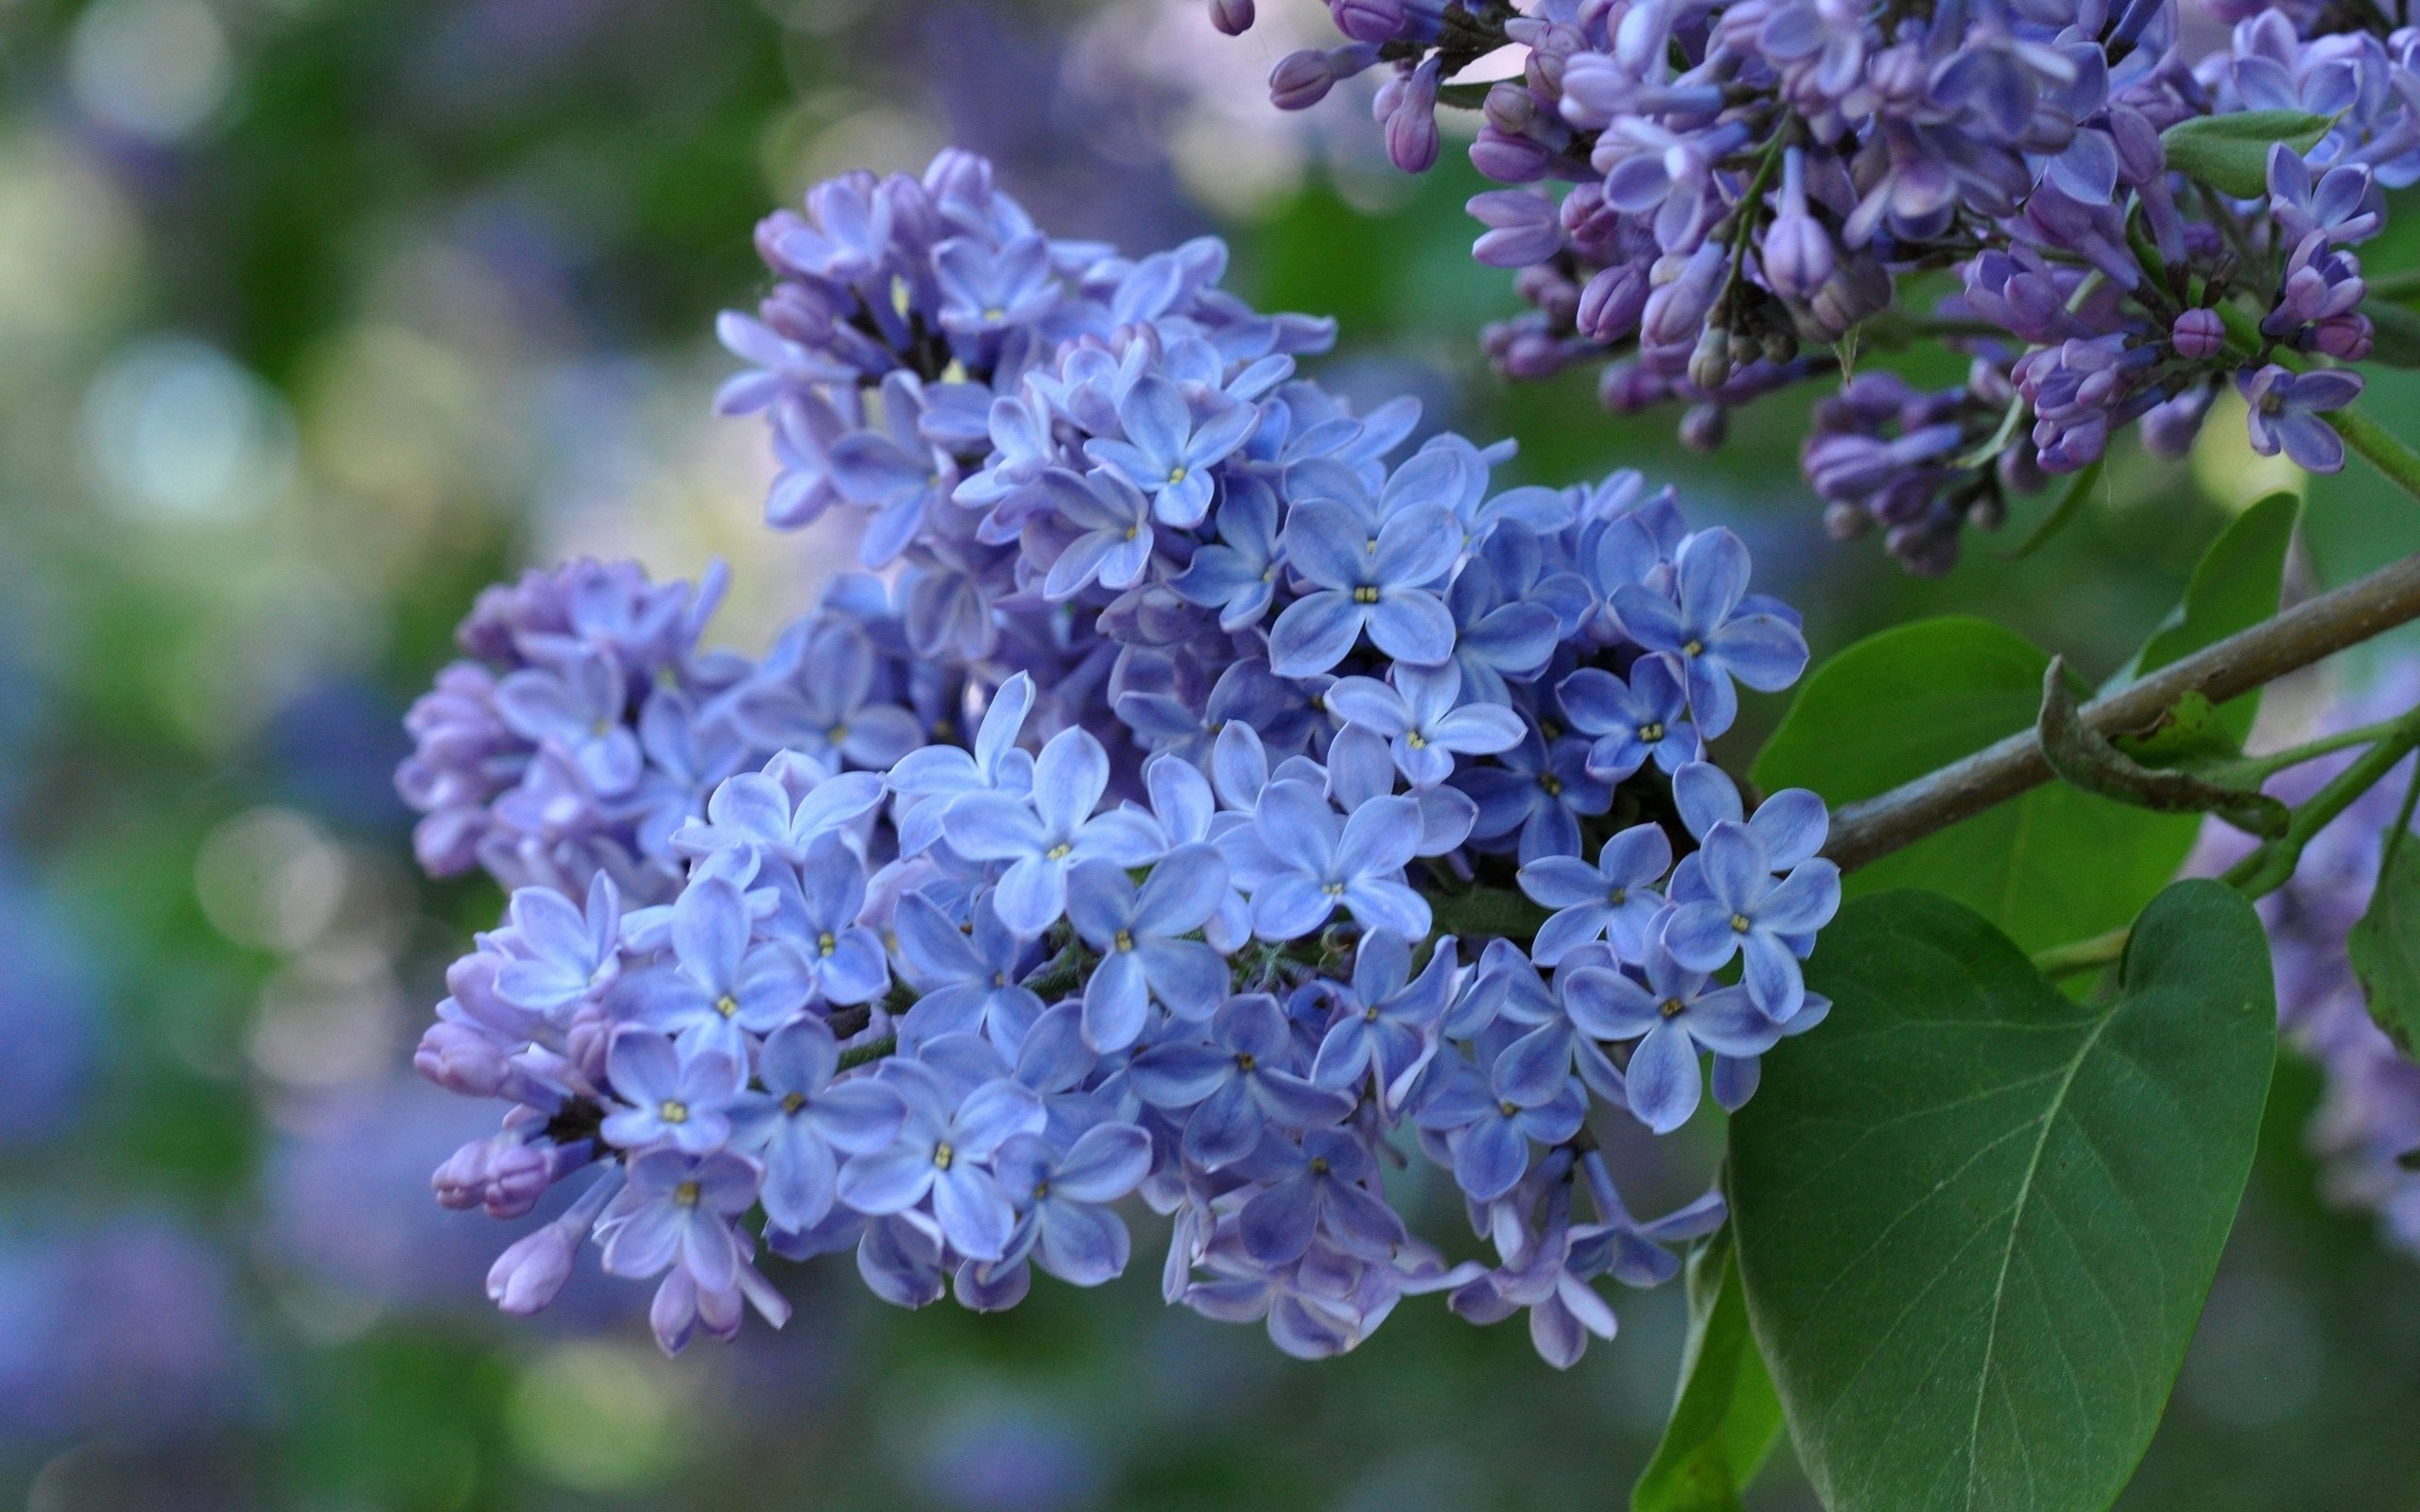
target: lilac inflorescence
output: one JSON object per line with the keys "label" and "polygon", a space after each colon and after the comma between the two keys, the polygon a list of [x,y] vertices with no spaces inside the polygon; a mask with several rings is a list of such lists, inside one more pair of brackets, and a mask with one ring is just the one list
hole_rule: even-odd
{"label": "lilac inflorescence", "polygon": [[[2374,338],[2355,245],[2379,232],[2385,189],[2420,181],[2420,28],[2394,27],[2377,9],[2202,1],[2232,32],[2185,27],[2179,0],[1327,0],[1348,45],[1287,57],[1270,80],[1280,109],[1314,104],[1336,78],[1376,67],[1392,74],[1376,98],[1386,146],[1398,166],[1417,173],[1435,157],[1439,102],[1480,112],[1471,163],[1502,185],[1471,199],[1479,262],[1512,269],[1531,311],[1485,333],[1487,352],[1507,376],[1539,377],[1582,361],[1605,361],[1600,396],[1617,413],[1675,401],[1691,445],[1719,442],[1728,411],[1773,389],[1852,367],[1855,352],[1937,337],[1972,359],[1964,385],[1924,394],[1885,374],[1858,375],[1821,408],[1803,463],[1836,536],[1881,527],[1892,553],[1918,572],[1946,571],[1964,525],[1997,526],[2008,500],[2098,461],[2115,432],[2141,419],[2147,445],[2171,455],[2191,443],[2219,388],[2233,380],[2249,402],[2252,446],[2324,472],[2342,465],[2343,446],[2321,417],[2360,391],[2356,375],[2290,372],[2275,354],[2358,362]],[[2228,173],[2230,194],[2177,170],[2162,132],[2196,119],[2257,112],[2295,139],[2270,146],[2263,193]],[[1920,315],[1891,310],[1900,281],[1946,268],[1962,287]],[[1521,68],[1507,79],[1494,60],[1508,48]],[[2243,329],[2226,330],[2219,307],[2238,308]]]}
{"label": "lilac inflorescence", "polygon": [[[1807,660],[1795,613],[1750,589],[1747,549],[1629,474],[1568,490],[1490,483],[1508,451],[1442,435],[1406,453],[1417,408],[1405,401],[1359,416],[1294,368],[1330,337],[1323,321],[1257,313],[1218,286],[1225,249],[1208,239],[1141,259],[1043,236],[975,158],[947,152],[922,177],[837,179],[759,230],[776,281],[755,317],[726,317],[725,339],[754,367],[725,387],[724,407],[769,418],[782,465],[768,512],[784,528],[845,510],[884,577],[843,576],[760,663],[695,648],[715,589],[651,588],[630,568],[579,564],[484,600],[461,637],[469,653],[412,716],[420,748],[402,772],[434,870],[482,865],[513,889],[505,919],[455,966],[417,1064],[444,1087],[506,1104],[503,1125],[438,1172],[440,1199],[513,1219],[563,1181],[578,1194],[497,1260],[489,1289],[509,1313],[544,1306],[591,1239],[608,1273],[657,1281],[652,1323],[666,1349],[786,1310],[757,1261],[851,1250],[870,1289],[898,1305],[1011,1306],[1038,1270],[1091,1286],[1127,1267],[1129,1195],[1171,1219],[1165,1293],[1212,1318],[1255,1321],[1303,1357],[1351,1349],[1406,1295],[1436,1291],[1478,1322],[1526,1312],[1541,1353],[1564,1366],[1615,1324],[1596,1280],[1651,1285],[1677,1268],[1668,1246],[1721,1221],[1719,1196],[1649,1221],[1629,1213],[1586,1124],[1591,1106],[1667,1132],[1713,1097],[1738,1107],[1767,1049],[1825,1015],[1799,971],[1840,898],[1820,800],[1789,791],[1754,809],[1704,755],[1750,690],[1790,685]],[[1492,1258],[1456,1261],[1409,1230],[1382,1176],[1417,1151],[1455,1183]]]}

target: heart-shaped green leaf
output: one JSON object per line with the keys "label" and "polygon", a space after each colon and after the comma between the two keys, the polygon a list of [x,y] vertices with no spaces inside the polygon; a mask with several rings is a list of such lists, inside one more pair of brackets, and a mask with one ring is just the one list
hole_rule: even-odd
{"label": "heart-shaped green leaf", "polygon": [[2333,117],[2294,111],[2271,110],[2187,118],[2160,134],[2169,165],[2238,198],[2258,198],[2266,195],[2266,164],[2272,144],[2283,143],[2296,153],[2307,152],[2334,125]]}
{"label": "heart-shaped green leaf", "polygon": [[1732,1125],[1732,1176],[1738,1263],[1754,1332],[1772,1368],[1802,1461],[1830,1512],[2099,1512],[2112,1503],[2152,1435],[2217,1266],[2253,1157],[2275,1045],[2275,1016],[2266,941],[2249,902],[2217,883],[2192,880],[2165,890],[2137,919],[2114,1000],[2085,1005],[2065,998],[1990,923],[1951,901],[1910,890],[1854,901],[1824,934],[1808,980],[1836,1003],[1830,1021],[1769,1056],[1761,1091]]}
{"label": "heart-shaped green leaf", "polygon": [[1690,1319],[1676,1402],[1655,1452],[1632,1493],[1632,1512],[1738,1512],[1740,1495],[1777,1440],[1782,1427],[1780,1403],[1751,1332],[1728,1229],[1726,1226],[1690,1256],[1687,1276]]}

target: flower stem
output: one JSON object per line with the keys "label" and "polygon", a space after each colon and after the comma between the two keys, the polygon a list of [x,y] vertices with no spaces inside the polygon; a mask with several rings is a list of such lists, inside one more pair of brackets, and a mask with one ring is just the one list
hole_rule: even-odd
{"label": "flower stem", "polygon": [[2121,958],[2130,936],[2130,927],[2120,927],[2101,935],[2038,952],[2032,955],[2033,964],[2044,975],[2055,978],[2107,967]]}
{"label": "flower stem", "polygon": [[2420,501],[2420,455],[2401,442],[2358,406],[2349,404],[2340,409],[2322,413],[2322,417],[2349,446],[2389,480],[2415,499]]}
{"label": "flower stem", "polygon": [[2295,811],[2286,834],[2260,847],[2224,874],[2222,880],[2256,900],[2290,881],[2309,840],[2390,773],[2420,742],[2420,706],[2393,723],[2390,731]]}

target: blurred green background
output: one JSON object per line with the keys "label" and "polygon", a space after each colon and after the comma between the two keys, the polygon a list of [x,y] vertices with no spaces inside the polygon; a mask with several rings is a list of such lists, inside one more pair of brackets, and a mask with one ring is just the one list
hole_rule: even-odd
{"label": "blurred green background", "polygon": [[[1510,308],[1509,280],[1470,264],[1458,158],[1415,185],[1380,170],[1353,99],[1281,119],[1260,95],[1269,61],[1326,26],[1311,0],[1268,0],[1249,39],[1218,39],[1189,0],[0,0],[0,1503],[54,1509],[558,1507],[1578,1509],[1621,1506],[1668,1401],[1683,1319],[1677,1292],[1619,1297],[1623,1333],[1563,1376],[1539,1364],[1517,1324],[1478,1331],[1414,1298],[1354,1357],[1312,1366],[1158,1301],[1151,1229],[1127,1280],[1090,1297],[1046,1282],[1013,1314],[895,1314],[867,1297],[843,1259],[780,1274],[800,1305],[789,1330],[664,1361],[646,1337],[643,1288],[582,1283],[535,1325],[494,1318],[478,1281],[504,1230],[430,1202],[426,1172],[487,1117],[410,1079],[407,1054],[449,960],[499,905],[492,887],[422,881],[390,782],[404,707],[448,654],[451,627],[484,582],[566,552],[634,554],[665,576],[728,556],[739,585],[719,633],[752,650],[824,568],[756,520],[769,461],[754,423],[711,420],[713,313],[754,296],[753,219],[842,166],[909,167],[950,140],[998,158],[1006,185],[1056,230],[1149,248],[1215,228],[1235,240],[1237,286],[1263,304],[1338,315],[1345,338],[1322,373],[1355,394],[1422,393],[1434,421],[1522,439],[1521,476],[1557,483],[1637,465],[1751,539],[1762,582],[1805,606],[1818,654],[1920,612],[1986,613],[2105,673],[2160,619],[2229,511],[2298,476],[2251,455],[2223,421],[2186,467],[2122,452],[2080,524],[2021,564],[1979,545],[1945,582],[1904,579],[1871,542],[1826,542],[1793,463],[1808,394],[1768,403],[1710,459],[1678,450],[1667,416],[1616,424],[1595,406],[1592,375],[1507,391],[1475,362],[1477,327]],[[2179,1392],[2130,1508],[2420,1507],[2420,1271],[2319,1201],[2300,1134],[2316,1089],[2297,1065],[2281,1074],[2261,1169]],[[2321,489],[2297,572],[2328,582],[2420,542],[2420,524],[2365,478]],[[1714,1149],[1616,1151],[1649,1211],[1686,1196]],[[1752,1499],[1767,1510],[1813,1505],[1785,1462]],[[1738,765],[1780,709],[1761,699],[1731,744]],[[2408,385],[2372,401],[2391,421],[2412,414]]]}

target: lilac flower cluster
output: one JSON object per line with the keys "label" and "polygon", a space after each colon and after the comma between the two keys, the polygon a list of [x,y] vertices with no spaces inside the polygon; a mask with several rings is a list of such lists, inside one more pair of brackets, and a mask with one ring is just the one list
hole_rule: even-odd
{"label": "lilac flower cluster", "polygon": [[[2224,46],[2193,57],[2177,0],[1326,0],[1346,44],[1285,58],[1270,82],[1281,109],[1315,104],[1337,79],[1375,67],[1391,72],[1375,101],[1390,155],[1406,171],[1425,171],[1438,155],[1440,103],[1480,110],[1472,163],[1504,187],[1473,198],[1478,261],[1514,270],[1531,311],[1485,334],[1492,360],[1513,378],[1607,358],[1600,396],[1617,413],[1677,400],[1684,439],[1713,445],[1731,408],[1885,347],[1935,337],[1972,358],[1963,386],[1923,393],[1887,371],[1859,372],[1820,406],[1802,461],[1838,537],[1882,526],[1891,551],[1915,571],[1945,571],[1965,524],[1996,526],[2009,495],[2098,461],[2114,431],[2141,420],[2147,446],[2172,455],[2190,444],[2221,385],[2233,381],[2249,403],[2251,444],[2321,472],[2342,466],[2344,446],[2325,419],[2360,392],[2357,374],[2304,369],[2307,357],[2358,362],[2374,339],[2355,245],[2381,229],[2381,189],[2420,181],[2420,30],[2392,26],[2377,8],[2203,0],[2233,30]],[[2163,132],[2217,116],[2275,137],[2259,194],[2257,135],[2219,185],[2179,170]],[[1944,268],[1962,285],[1924,316],[1891,311],[1898,283]],[[1473,84],[1456,77],[1506,48],[1521,62],[1517,77]],[[1225,30],[1249,23],[1251,8],[1219,7]]]}
{"label": "lilac flower cluster", "polygon": [[[2376,1211],[2386,1237],[2398,1247],[2420,1258],[2420,1171],[2410,1162],[2420,1146],[2420,1070],[2374,1021],[2347,955],[2347,936],[2370,905],[2385,846],[2413,770],[2408,761],[2371,788],[2310,841],[2290,881],[2259,903],[2272,944],[2282,1029],[2290,1042],[2318,1064],[2325,1076],[2325,1095],[2308,1133],[2330,1199],[2343,1206]],[[2371,687],[2337,702],[2319,722],[2319,736],[2360,729],[2406,712],[2420,700],[2420,664],[2407,659],[2393,664]],[[2313,762],[2272,781],[2268,790],[2290,802],[2307,799],[2351,760],[2349,755]],[[2214,823],[2205,833],[2194,870],[2213,870],[2250,849],[2240,833]]]}
{"label": "lilac flower cluster", "polygon": [[[1592,1106],[1668,1132],[1713,1095],[1738,1107],[1767,1049],[1824,1017],[1799,969],[1840,901],[1822,802],[1797,790],[1749,805],[1704,754],[1751,690],[1787,687],[1807,659],[1794,613],[1750,590],[1747,549],[1625,473],[1593,489],[1494,488],[1497,450],[1442,435],[1405,454],[1413,405],[1356,415],[1293,367],[1329,336],[1322,322],[1257,314],[1216,286],[1224,249],[1209,240],[1142,259],[1044,237],[973,157],[945,153],[922,179],[838,179],[759,229],[776,281],[755,318],[727,317],[725,339],[756,366],[725,388],[726,407],[769,415],[783,467],[768,512],[783,527],[845,510],[887,580],[845,576],[761,664],[693,652],[702,594],[582,564],[483,605],[463,636],[483,667],[450,670],[423,712],[405,789],[432,800],[432,861],[480,860],[513,888],[506,919],[457,965],[416,1061],[439,1084],[506,1104],[503,1126],[438,1171],[441,1200],[518,1218],[560,1181],[579,1194],[495,1263],[489,1290],[510,1313],[544,1306],[592,1237],[610,1274],[657,1280],[652,1322],[666,1349],[786,1311],[756,1261],[851,1250],[870,1289],[898,1305],[1012,1306],[1038,1270],[1091,1286],[1127,1267],[1129,1194],[1171,1219],[1166,1296],[1311,1357],[1351,1349],[1406,1295],[1438,1291],[1477,1322],[1526,1311],[1540,1351],[1564,1366],[1615,1324],[1596,1280],[1652,1284],[1677,1267],[1667,1246],[1721,1221],[1718,1196],[1645,1222],[1626,1210],[1587,1124]],[[1454,1183],[1488,1254],[1455,1261],[1410,1232],[1384,1175],[1417,1152]],[[580,778],[536,833],[518,796],[542,765]],[[560,720],[570,673],[612,652],[617,676]],[[645,738],[667,701],[686,742]]]}

